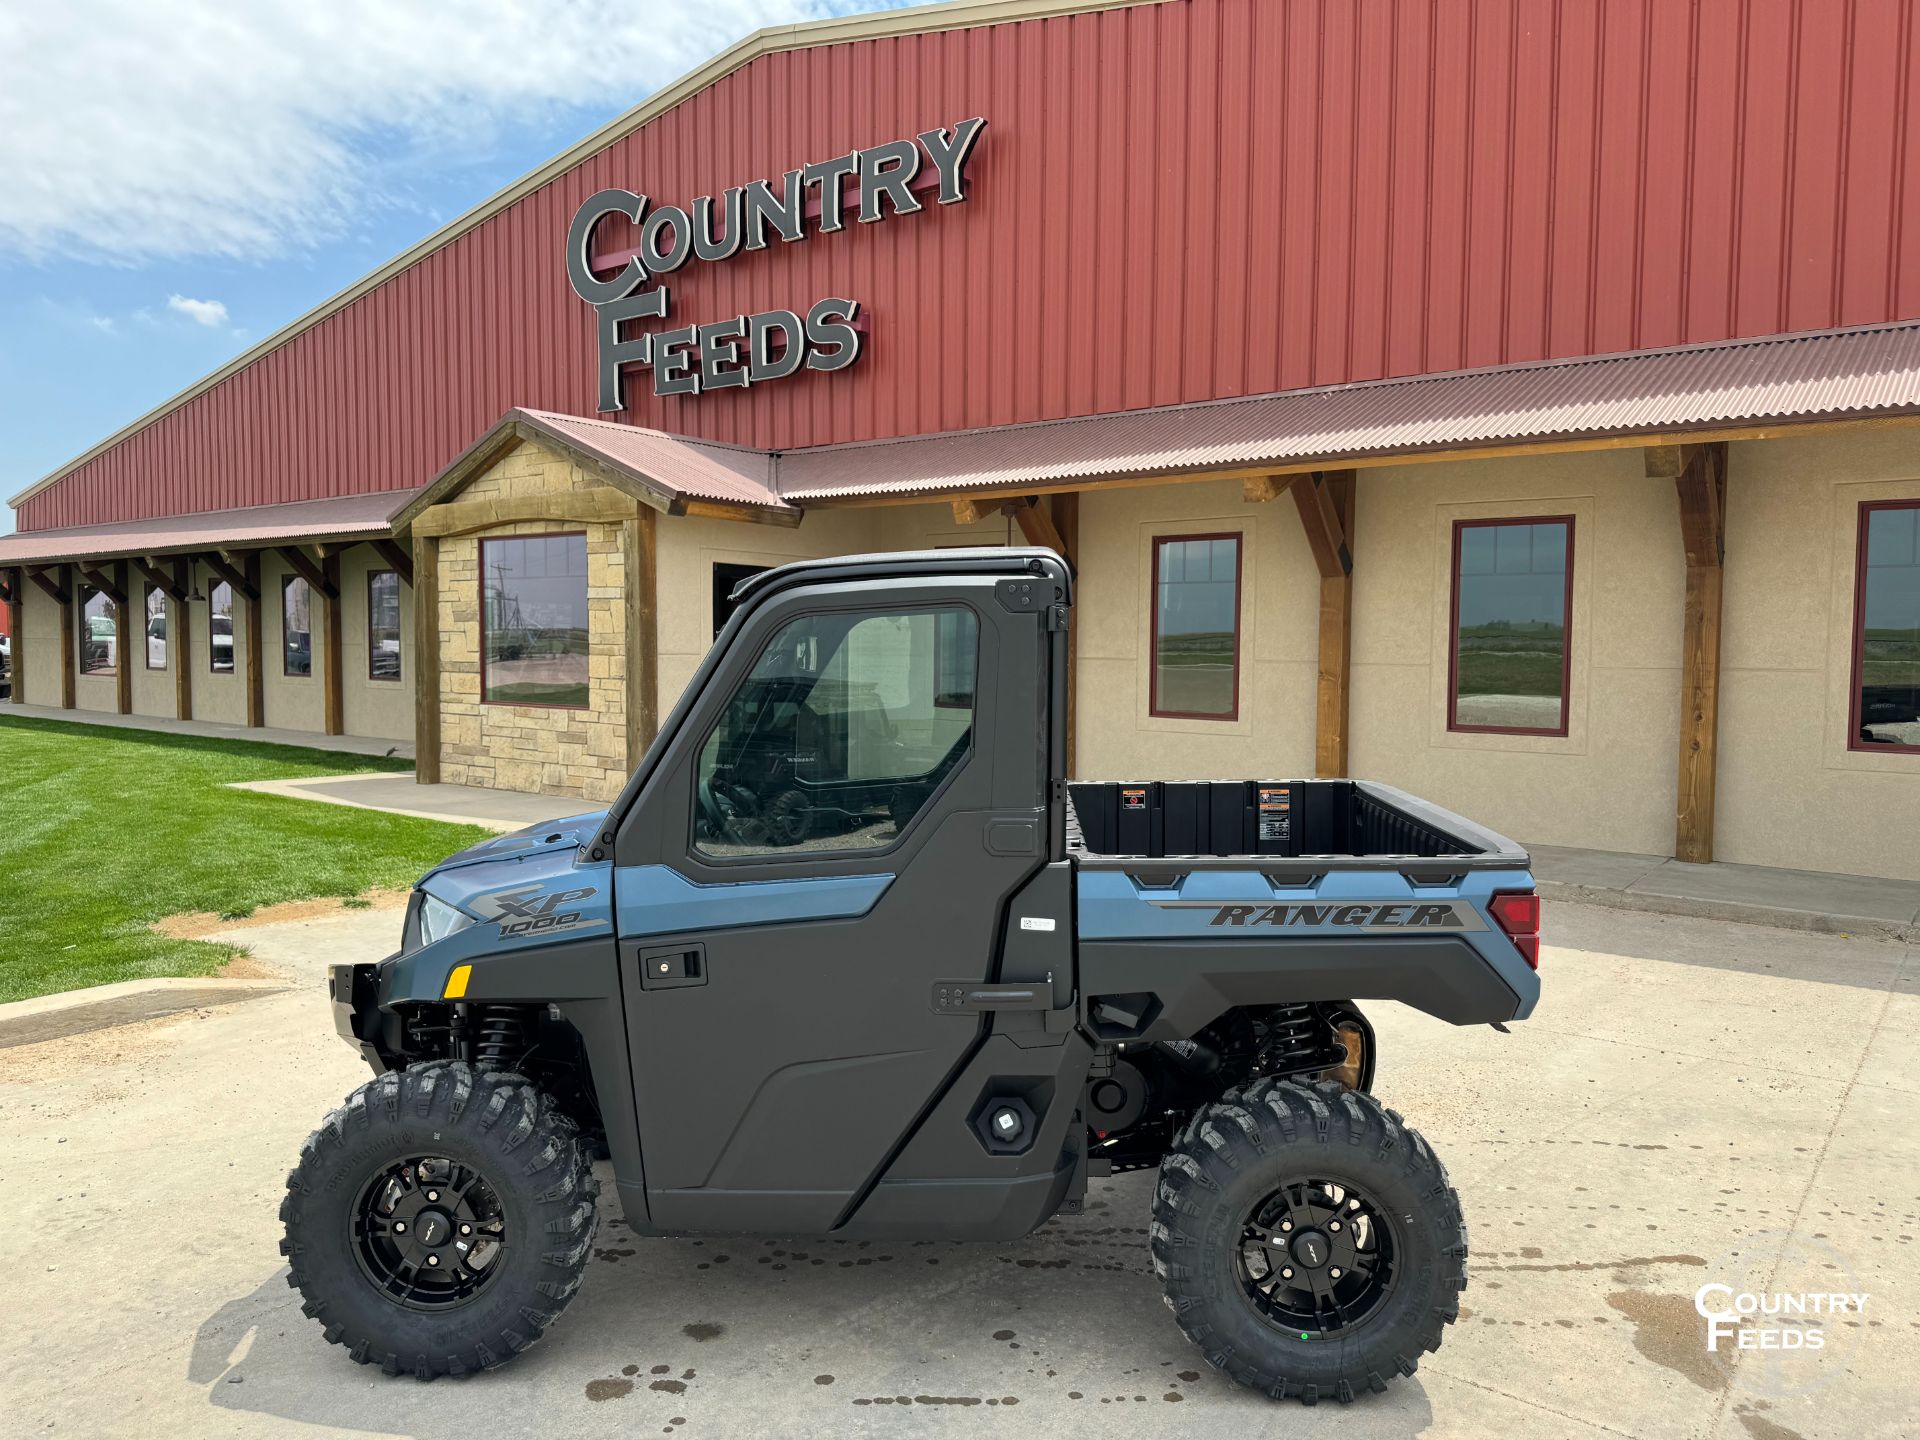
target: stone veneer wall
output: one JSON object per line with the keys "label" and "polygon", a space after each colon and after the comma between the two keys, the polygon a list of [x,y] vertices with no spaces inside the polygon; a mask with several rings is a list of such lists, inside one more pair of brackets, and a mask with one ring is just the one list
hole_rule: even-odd
{"label": "stone veneer wall", "polygon": [[[447,783],[574,796],[593,802],[611,801],[628,778],[623,534],[621,525],[539,521],[516,523],[438,540],[439,578],[441,777]],[[489,538],[578,532],[584,529],[587,537],[590,703],[585,710],[481,704],[479,541]],[[547,494],[601,485],[564,458],[531,442],[517,448],[450,499],[451,503]]]}

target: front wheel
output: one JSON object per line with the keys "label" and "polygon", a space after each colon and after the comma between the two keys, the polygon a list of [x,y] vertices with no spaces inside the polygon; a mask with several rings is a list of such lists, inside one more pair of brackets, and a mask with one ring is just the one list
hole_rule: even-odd
{"label": "front wheel", "polygon": [[1371,1097],[1328,1082],[1308,1084],[1263,1078],[1198,1111],[1162,1163],[1150,1234],[1155,1267],[1178,1323],[1214,1367],[1276,1399],[1351,1401],[1359,1389],[1384,1390],[1388,1376],[1413,1374],[1420,1354],[1438,1349],[1444,1327],[1458,1318],[1458,1293],[1464,1288],[1467,1239],[1456,1192],[1425,1139]]}
{"label": "front wheel", "polygon": [[358,1090],[306,1140],[281,1209],[289,1284],[304,1295],[303,1313],[321,1322],[326,1340],[347,1348],[353,1360],[425,1379],[497,1366],[537,1341],[579,1288],[594,1231],[596,1183],[572,1125],[522,1077],[439,1063],[381,1076]]}

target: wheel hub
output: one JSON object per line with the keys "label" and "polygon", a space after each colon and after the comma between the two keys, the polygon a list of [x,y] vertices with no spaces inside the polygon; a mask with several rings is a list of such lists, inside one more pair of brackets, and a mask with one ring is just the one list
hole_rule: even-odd
{"label": "wheel hub", "polygon": [[1311,1179],[1288,1184],[1262,1198],[1249,1212],[1243,1226],[1236,1268],[1245,1298],[1262,1317],[1295,1337],[1308,1340],[1350,1330],[1374,1316],[1394,1288],[1397,1277],[1394,1232],[1391,1216],[1367,1194],[1341,1181]]}
{"label": "wheel hub", "polygon": [[1327,1236],[1316,1230],[1308,1230],[1300,1233],[1293,1239],[1289,1248],[1293,1258],[1299,1265],[1309,1268],[1317,1268],[1328,1263],[1331,1252],[1331,1247]]}
{"label": "wheel hub", "polygon": [[409,1309],[442,1310],[465,1304],[476,1296],[498,1271],[507,1242],[505,1209],[481,1173],[446,1157],[409,1157],[384,1167],[363,1186],[350,1220],[355,1257],[363,1274],[389,1298]]}

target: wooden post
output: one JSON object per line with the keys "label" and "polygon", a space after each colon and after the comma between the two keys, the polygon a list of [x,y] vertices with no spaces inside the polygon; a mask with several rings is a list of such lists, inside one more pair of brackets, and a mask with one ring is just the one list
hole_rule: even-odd
{"label": "wooden post", "polygon": [[[114,563],[115,592],[113,596],[116,654],[115,676],[117,713],[123,716],[132,714],[132,678],[134,660],[133,631],[130,622],[133,608],[129,603],[127,566],[125,560]],[[144,663],[144,625],[140,642],[141,658]]]}
{"label": "wooden post", "polygon": [[193,662],[191,636],[191,607],[187,598],[192,588],[192,560],[184,558],[175,560],[171,598],[172,623],[169,633],[169,658],[173,662],[176,697],[176,719],[189,722],[193,717],[192,686]]}
{"label": "wooden post", "polygon": [[9,615],[9,633],[11,637],[11,697],[14,704],[23,706],[26,702],[25,685],[26,661],[25,629],[24,625],[26,572],[24,566],[12,569],[7,600]]}
{"label": "wooden post", "polygon": [[1727,454],[1725,444],[1649,447],[1644,457],[1649,478],[1674,478],[1687,568],[1683,622],[1682,679],[1674,855],[1681,861],[1704,864],[1712,862],[1717,770],[1717,731]]}
{"label": "wooden post", "polygon": [[340,591],[340,557],[335,553],[322,562],[323,584],[319,587],[323,605],[324,652],[322,658],[323,714],[324,733],[331,736],[344,734],[344,697],[342,639],[342,597]]}
{"label": "wooden post", "polygon": [[77,663],[74,612],[76,595],[70,566],[62,565],[57,567],[60,622],[59,644],[61,656],[61,707],[72,710],[76,705],[76,667]]}
{"label": "wooden post", "polygon": [[416,782],[420,784],[439,784],[440,775],[439,640],[437,542],[428,538],[416,542],[413,555],[414,641],[415,760]]}
{"label": "wooden post", "polygon": [[245,580],[242,605],[247,632],[245,648],[246,725],[251,728],[264,727],[264,643],[261,595],[261,565],[259,552],[253,551],[244,557],[240,571]]}
{"label": "wooden post", "polygon": [[623,522],[625,597],[627,741],[629,771],[636,767],[658,731],[657,659],[658,643],[656,511],[642,504],[633,517]]}
{"label": "wooden post", "polygon": [[[1066,732],[1065,772],[1069,780],[1075,776],[1077,767],[1077,724],[1078,636],[1080,628],[1077,618],[1070,618],[1067,643]],[[1049,500],[1052,523],[1059,541],[1059,552],[1077,578],[1079,493],[1065,492],[1052,495]]]}
{"label": "wooden post", "polygon": [[[1351,652],[1351,540],[1355,475],[1348,470],[1294,476],[1288,481],[1321,579],[1316,697],[1315,774],[1321,778],[1345,777],[1348,773]],[[1278,490],[1264,477],[1244,483],[1243,493],[1249,501],[1264,501],[1275,496]]]}

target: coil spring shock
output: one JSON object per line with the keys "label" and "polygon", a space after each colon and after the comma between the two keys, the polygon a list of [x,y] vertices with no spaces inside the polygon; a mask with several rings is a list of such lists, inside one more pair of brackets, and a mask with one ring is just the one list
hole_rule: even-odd
{"label": "coil spring shock", "polygon": [[1264,1017],[1265,1030],[1260,1057],[1260,1068],[1263,1073],[1285,1076],[1315,1071],[1336,1064],[1343,1058],[1344,1050],[1318,1006],[1308,1003],[1295,1003],[1276,1007]]}
{"label": "coil spring shock", "polygon": [[517,1010],[509,1007],[477,1007],[476,1026],[477,1039],[474,1048],[474,1065],[480,1070],[509,1070],[515,1068],[527,1049],[524,1019]]}

